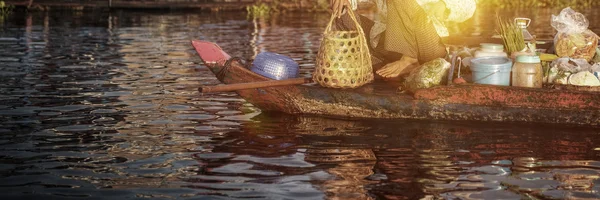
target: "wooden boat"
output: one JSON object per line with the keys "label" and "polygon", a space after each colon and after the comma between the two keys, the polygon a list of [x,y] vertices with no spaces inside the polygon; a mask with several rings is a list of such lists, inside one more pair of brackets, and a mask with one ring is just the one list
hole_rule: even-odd
{"label": "wooden boat", "polygon": [[[372,84],[355,89],[340,89],[326,88],[313,84],[303,84],[252,89],[238,90],[239,95],[263,111],[269,112],[275,111],[293,114],[306,114],[356,118],[418,119],[489,121],[564,124],[595,126],[600,126],[600,91],[581,91],[562,88],[530,88],[495,86],[469,84],[442,86],[419,90],[412,94],[398,92],[396,88],[383,84]],[[215,44],[203,41],[191,41],[204,63],[218,78],[223,84],[231,84],[264,81],[270,80],[247,69],[240,62],[232,61],[226,67],[226,61],[231,57]]]}

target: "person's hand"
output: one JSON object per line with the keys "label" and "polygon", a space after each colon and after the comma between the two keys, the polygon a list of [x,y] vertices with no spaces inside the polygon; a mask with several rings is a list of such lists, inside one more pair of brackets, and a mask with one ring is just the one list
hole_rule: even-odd
{"label": "person's hand", "polygon": [[408,74],[413,70],[418,67],[419,67],[419,63],[417,59],[404,55],[400,60],[390,63],[387,64],[380,69],[376,71],[377,74],[385,78],[392,78],[405,75]]}
{"label": "person's hand", "polygon": [[350,0],[330,0],[330,7],[334,15],[339,18],[340,17],[344,14],[345,14],[345,12],[344,8],[347,9],[351,9],[351,5],[349,1]]}

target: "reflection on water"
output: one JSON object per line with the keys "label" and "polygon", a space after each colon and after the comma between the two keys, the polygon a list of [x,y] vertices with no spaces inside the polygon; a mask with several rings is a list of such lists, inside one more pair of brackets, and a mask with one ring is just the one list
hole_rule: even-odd
{"label": "reflection on water", "polygon": [[[382,121],[353,121],[306,117],[260,115],[254,119],[259,122],[245,125],[242,130],[229,133],[210,153],[195,155],[205,167],[201,178],[193,180],[193,186],[199,185],[213,189],[213,194],[235,197],[266,197],[271,192],[282,194],[280,187],[283,183],[298,186],[308,182],[321,191],[326,198],[338,199],[399,198],[413,199],[431,196],[450,198],[484,199],[557,198],[569,197],[578,198],[598,198],[600,164],[597,160],[599,155],[594,149],[599,143],[598,130],[560,128],[556,127],[521,127],[512,125],[494,124],[475,125],[471,123],[452,124],[439,122]],[[311,197],[318,196],[312,188],[294,188]],[[226,183],[229,187],[218,184],[209,185],[214,179],[239,181],[234,183]],[[253,193],[243,193],[241,188],[252,188]],[[269,185],[255,185],[268,180]],[[246,185],[240,188],[231,185]]]}
{"label": "reflection on water", "polygon": [[[48,12],[17,12],[0,25],[0,192],[7,198],[97,198],[179,198],[352,199],[408,199],[431,198],[497,199],[546,198],[600,199],[600,131],[592,129],[493,124],[410,121],[346,120],[263,113],[233,93],[197,94],[196,87],[207,84],[217,84],[218,80],[203,66],[189,43],[193,38],[217,42],[234,56],[250,58],[260,52],[272,51],[289,55],[302,65],[302,74],[309,77],[322,30],[328,18],[327,14],[305,13],[287,13],[268,19],[247,19],[238,13],[148,12],[122,10],[109,12],[52,10]],[[554,32],[543,24],[553,10],[522,13],[534,19],[531,31],[548,38]],[[479,12],[476,18],[463,27],[465,32],[486,35],[492,34],[485,12]],[[587,10],[595,31],[599,15]]]}

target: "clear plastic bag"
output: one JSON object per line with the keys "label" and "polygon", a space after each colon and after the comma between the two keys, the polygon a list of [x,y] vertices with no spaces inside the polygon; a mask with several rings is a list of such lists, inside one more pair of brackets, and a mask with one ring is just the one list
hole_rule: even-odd
{"label": "clear plastic bag", "polygon": [[577,12],[568,7],[561,11],[561,13],[557,16],[553,15],[551,24],[558,32],[554,39],[556,52],[559,57],[581,58],[590,61],[594,56],[596,52],[596,48],[598,47],[598,36],[593,32],[588,29],[589,23],[583,14]]}
{"label": "clear plastic bag", "polygon": [[568,84],[582,86],[599,86],[598,80],[593,80],[598,78],[597,74],[600,74],[600,64],[590,65],[586,60],[582,59],[560,58],[552,62],[546,78],[547,83],[562,84]]}
{"label": "clear plastic bag", "polygon": [[448,74],[451,64],[445,60],[441,58],[437,58],[422,65],[418,68],[412,71],[406,78],[401,89],[414,93],[416,90],[421,89],[430,88],[434,86],[441,85],[443,80],[447,79]]}
{"label": "clear plastic bag", "polygon": [[591,67],[591,66],[586,60],[582,59],[563,58],[559,58],[552,62],[551,66],[555,66],[560,70],[575,73],[582,71],[589,71]]}
{"label": "clear plastic bag", "polygon": [[562,84],[568,84],[568,77],[572,74],[577,73],[581,71],[587,71],[591,67],[589,63],[584,59],[559,58],[550,63],[550,68],[548,72],[547,77],[545,77],[547,83]]}

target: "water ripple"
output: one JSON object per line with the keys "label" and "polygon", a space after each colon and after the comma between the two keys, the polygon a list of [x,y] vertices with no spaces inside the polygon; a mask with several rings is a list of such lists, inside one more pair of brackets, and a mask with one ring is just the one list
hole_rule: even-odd
{"label": "water ripple", "polygon": [[[249,59],[266,50],[290,56],[299,63],[302,76],[310,78],[323,30],[329,17],[327,13],[293,13],[277,14],[270,18],[249,19],[239,13],[180,11],[175,12],[128,10],[52,10],[47,11],[15,12],[0,25],[0,189],[5,199],[54,199],[77,198],[101,199],[156,198],[224,199],[239,198],[287,199],[499,199],[600,198],[600,141],[598,131],[580,128],[463,122],[398,121],[355,119],[337,119],[264,113],[234,93],[199,94],[196,89],[202,85],[215,85],[220,83],[199,58],[190,43],[194,38],[216,42],[231,55]],[[544,38],[554,34],[545,26],[552,10],[540,10],[530,28]],[[481,35],[494,24],[483,23],[486,13],[478,12],[476,24],[463,30]],[[597,24],[597,15],[588,11],[592,25]]]}

